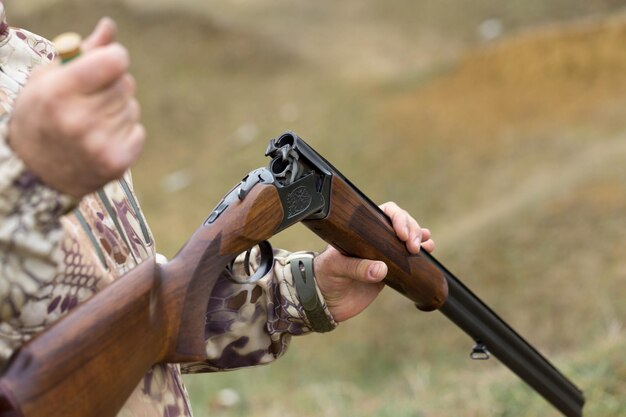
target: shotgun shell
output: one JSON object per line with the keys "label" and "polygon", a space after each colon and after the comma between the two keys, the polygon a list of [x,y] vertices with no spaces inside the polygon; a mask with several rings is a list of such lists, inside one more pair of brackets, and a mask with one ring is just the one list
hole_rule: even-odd
{"label": "shotgun shell", "polygon": [[67,32],[69,33],[64,33],[56,37],[53,42],[57,50],[58,54],[63,64],[79,56],[81,52],[82,37],[77,33],[71,32]]}

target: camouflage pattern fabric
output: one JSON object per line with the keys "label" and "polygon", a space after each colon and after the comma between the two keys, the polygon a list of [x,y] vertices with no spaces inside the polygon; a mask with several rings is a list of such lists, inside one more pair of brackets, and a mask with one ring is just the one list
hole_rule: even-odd
{"label": "camouflage pattern fabric", "polygon": [[[27,31],[8,27],[4,13],[4,6],[0,3],[2,18],[0,26],[0,364],[4,364],[16,349],[101,289],[155,253],[155,244],[133,192],[130,174],[109,184],[102,190],[77,201],[50,188],[33,175],[7,144],[7,128],[14,100],[26,82],[31,70],[54,61],[55,51],[50,42]],[[276,250],[274,268],[256,284],[240,285],[223,278],[218,281],[207,307],[206,343],[207,359],[201,363],[156,365],[148,372],[127,401],[119,416],[130,417],[160,417],[191,416],[188,398],[180,377],[181,372],[192,373],[221,371],[270,363],[285,353],[291,336],[308,334],[311,330],[295,290],[289,266],[290,258],[299,255]],[[250,268],[256,268],[256,257],[252,255]],[[236,266],[240,268],[244,257],[240,257]]]}

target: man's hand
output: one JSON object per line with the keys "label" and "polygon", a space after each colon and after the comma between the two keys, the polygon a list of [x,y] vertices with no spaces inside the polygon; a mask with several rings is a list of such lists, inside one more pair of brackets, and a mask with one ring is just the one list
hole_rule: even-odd
{"label": "man's hand", "polygon": [[64,65],[52,64],[34,71],[17,99],[9,125],[9,143],[16,153],[33,172],[52,188],[78,198],[95,191],[110,181],[121,176],[138,158],[145,140],[145,129],[140,123],[140,107],[135,97],[135,81],[128,72],[130,63],[127,50],[119,44],[113,42],[115,35],[115,24],[109,19],[103,19],[83,45],[83,55]]}
{"label": "man's hand", "polygon": [[[346,257],[330,246],[314,260],[314,265],[317,283],[335,320],[339,322],[344,321],[358,314],[363,310],[373,301],[385,285],[381,282],[385,277],[388,270],[385,262]],[[418,253],[421,247],[431,253],[436,248],[429,229],[421,228],[415,220],[405,211],[391,201],[380,206],[391,220],[398,238],[405,242],[410,253]]]}

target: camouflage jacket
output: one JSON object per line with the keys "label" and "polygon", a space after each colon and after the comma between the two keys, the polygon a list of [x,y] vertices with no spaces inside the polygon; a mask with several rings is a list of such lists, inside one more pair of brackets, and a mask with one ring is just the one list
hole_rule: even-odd
{"label": "camouflage jacket", "polygon": [[[14,100],[33,69],[54,60],[55,52],[49,41],[24,30],[11,28],[5,23],[4,6],[0,4],[0,119],[0,366],[17,348],[102,288],[155,253],[154,239],[146,223],[133,192],[130,174],[109,184],[100,191],[77,201],[50,188],[32,174],[6,143],[7,126]],[[292,335],[302,335],[311,331],[292,280],[289,263],[294,254],[278,251],[273,270],[256,284],[238,285],[224,279],[218,282],[208,304],[207,318],[212,332],[206,343],[206,362],[190,364],[162,364],[154,366],[140,382],[119,415],[153,417],[191,416],[189,402],[179,374],[228,370],[268,363],[283,355]]]}

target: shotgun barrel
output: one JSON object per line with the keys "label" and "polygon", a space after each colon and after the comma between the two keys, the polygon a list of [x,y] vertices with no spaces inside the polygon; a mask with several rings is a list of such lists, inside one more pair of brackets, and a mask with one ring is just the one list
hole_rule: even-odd
{"label": "shotgun barrel", "polygon": [[452,274],[432,256],[425,254],[444,274],[448,283],[449,292],[447,300],[439,310],[449,319],[489,352],[494,354],[500,361],[552,404],[567,417],[581,417],[585,400],[582,392],[542,355],[494,312],[457,278]]}

